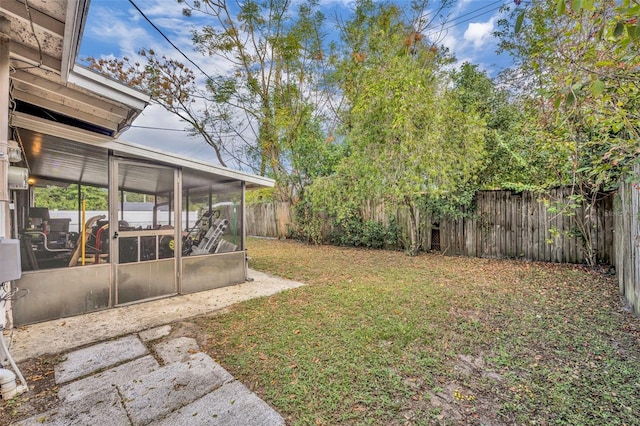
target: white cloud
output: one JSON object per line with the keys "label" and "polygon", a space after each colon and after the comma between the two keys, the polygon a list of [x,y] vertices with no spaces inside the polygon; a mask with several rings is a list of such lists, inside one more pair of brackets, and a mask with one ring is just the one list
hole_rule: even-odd
{"label": "white cloud", "polygon": [[153,38],[143,27],[120,11],[107,7],[96,7],[93,11],[95,17],[92,21],[92,25],[88,27],[84,35],[97,40],[109,40],[112,45],[117,45],[120,50],[117,52],[100,52],[104,54],[112,54],[118,57],[125,55],[131,56],[135,54],[140,47],[153,43]]}
{"label": "white cloud", "polygon": [[455,8],[452,14],[452,17],[456,17],[469,8],[469,6],[473,4],[475,0],[460,0],[455,3]]}
{"label": "white cloud", "polygon": [[482,47],[489,42],[493,41],[493,35],[495,23],[497,18],[494,15],[489,21],[485,22],[473,23],[469,23],[468,27],[463,36],[466,41],[473,43],[474,48],[478,49]]}
{"label": "white cloud", "polygon": [[182,11],[183,7],[178,2],[163,0],[150,0],[152,1],[136,2],[136,3],[140,9],[144,12],[146,16],[154,20],[154,18],[168,18],[179,19],[183,17]]}
{"label": "white cloud", "polygon": [[[324,8],[336,7],[341,8],[346,8],[350,9],[354,7],[355,7],[356,1],[354,0],[320,0],[319,5]],[[298,1],[302,2],[301,0]]]}
{"label": "white cloud", "polygon": [[441,38],[439,43],[438,44],[442,45],[449,49],[450,51],[455,53],[455,52],[461,45],[462,44],[460,40],[453,35],[448,33],[442,37]]}
{"label": "white cloud", "polygon": [[218,163],[214,151],[201,137],[190,137],[187,132],[180,131],[162,130],[167,129],[184,130],[187,126],[176,115],[168,112],[159,105],[149,105],[133,123],[131,128],[124,132],[119,139],[123,141],[130,142],[150,147],[162,151],[175,153],[182,156],[207,162]]}

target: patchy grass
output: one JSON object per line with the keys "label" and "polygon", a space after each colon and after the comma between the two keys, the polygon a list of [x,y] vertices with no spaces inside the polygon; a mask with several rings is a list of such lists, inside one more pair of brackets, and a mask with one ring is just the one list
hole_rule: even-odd
{"label": "patchy grass", "polygon": [[462,258],[425,254],[413,258],[394,252],[303,245],[299,243],[251,239],[248,247],[254,268],[307,283],[305,287],[238,305],[226,314],[197,320],[204,349],[285,416],[289,424],[571,424],[639,424],[640,412],[640,329],[638,319],[622,308],[615,279],[577,266]]}

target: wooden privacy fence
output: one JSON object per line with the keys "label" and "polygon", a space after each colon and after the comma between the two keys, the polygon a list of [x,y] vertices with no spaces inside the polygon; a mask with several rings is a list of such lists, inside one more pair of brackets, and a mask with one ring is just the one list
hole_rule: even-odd
{"label": "wooden privacy fence", "polygon": [[[619,291],[632,306],[636,314],[640,314],[640,222],[639,218],[640,210],[640,185],[633,183],[620,183],[615,209],[618,214],[615,215],[615,242],[616,252],[615,267],[619,285]],[[640,175],[640,166],[635,166],[634,171],[636,176]]]}
{"label": "wooden privacy fence", "polygon": [[[612,265],[615,259],[613,229],[614,229],[613,194],[602,196],[592,209],[585,206],[573,210],[573,215],[562,214],[549,207],[569,203],[570,189],[561,188],[552,190],[543,197],[529,192],[515,193],[508,191],[479,191],[476,196],[476,212],[472,217],[455,220],[443,220],[439,226],[440,250],[445,254],[489,258],[518,258],[536,261],[571,263],[582,264],[585,260],[582,249],[583,239],[580,234],[578,220],[584,221],[586,217],[590,226],[588,232],[594,249],[597,262]],[[540,198],[545,198],[549,203],[543,202]]]}
{"label": "wooden privacy fence", "polygon": [[271,203],[253,204],[246,207],[246,231],[247,235],[279,238],[286,238],[288,233],[288,226],[292,223],[291,208],[290,203]]}
{"label": "wooden privacy fence", "polygon": [[[613,232],[614,228],[613,195],[602,197],[593,209],[579,208],[574,211],[575,216],[557,213],[548,207],[554,203],[569,202],[569,190],[560,188],[549,192],[545,197],[551,204],[543,202],[540,195],[527,192],[517,193],[506,191],[479,191],[476,196],[476,211],[467,218],[441,220],[439,224],[433,222],[430,216],[421,216],[421,245],[424,250],[436,249],[447,255],[457,255],[490,258],[515,258],[538,261],[573,263],[583,263],[582,239],[577,231],[577,217],[583,218],[588,215],[592,226],[589,231],[598,262],[613,265],[615,260]],[[291,207],[285,203],[274,203],[247,206],[247,235],[285,238],[292,222]],[[408,213],[402,209],[391,210],[368,205],[364,209],[366,215],[365,219],[387,224],[391,214],[395,217],[406,240]],[[323,229],[323,241],[328,241],[332,228],[326,225]],[[557,229],[557,235],[552,236],[550,229]]]}
{"label": "wooden privacy fence", "polygon": [[[474,215],[468,218],[442,220],[441,224],[433,224],[430,217],[422,217],[422,249],[438,248],[443,254],[496,258],[519,258],[538,261],[576,263],[583,263],[582,239],[576,231],[578,218],[584,218],[587,214],[592,225],[589,232],[595,249],[598,262],[615,266],[620,292],[632,306],[636,314],[640,314],[640,185],[633,183],[621,183],[618,192],[601,198],[593,209],[577,208],[574,216],[562,215],[550,210],[547,203],[541,202],[540,196],[528,192],[518,193],[506,191],[481,191],[476,196],[476,210]],[[253,235],[282,238],[287,236],[292,217],[289,204],[283,203],[252,205],[247,207],[247,233]],[[406,232],[406,213],[399,209],[391,213],[382,206],[367,205],[364,209],[367,219],[387,223],[391,214],[397,219],[402,230]],[[555,189],[548,194],[548,199],[566,203],[569,196],[568,189]],[[323,226],[323,239],[327,241],[331,226]],[[559,231],[554,238],[549,230],[554,228]],[[636,166],[635,175],[640,177],[640,166]]]}

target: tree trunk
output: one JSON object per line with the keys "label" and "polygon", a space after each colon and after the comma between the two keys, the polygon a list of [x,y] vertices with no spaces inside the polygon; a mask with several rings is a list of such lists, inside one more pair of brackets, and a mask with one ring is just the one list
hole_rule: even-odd
{"label": "tree trunk", "polygon": [[409,233],[410,243],[408,249],[408,254],[415,257],[418,253],[420,248],[419,215],[419,211],[412,201],[408,201],[407,205],[409,209],[410,216],[409,227]]}

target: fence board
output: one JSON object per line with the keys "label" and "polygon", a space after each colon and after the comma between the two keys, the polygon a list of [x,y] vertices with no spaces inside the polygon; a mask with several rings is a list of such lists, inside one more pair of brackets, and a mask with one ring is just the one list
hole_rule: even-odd
{"label": "fence board", "polygon": [[[551,262],[553,246],[548,243],[550,236],[550,226],[551,214],[549,214],[548,209],[542,202],[540,208],[541,222],[543,229],[543,234],[541,237],[541,242],[544,252],[543,261],[547,262]],[[555,191],[552,191],[552,196],[557,196]]]}
{"label": "fence board", "polygon": [[531,213],[529,217],[530,221],[529,225],[531,230],[529,235],[530,253],[530,257],[526,258],[529,260],[538,259],[538,245],[537,241],[538,235],[538,218],[537,205],[535,202],[535,196],[530,193],[529,196],[530,209]]}
{"label": "fence board", "polygon": [[[602,261],[607,263],[611,263],[608,255],[609,251],[610,240],[613,234],[609,233],[603,232],[603,257]],[[609,220],[609,216],[608,212],[603,210],[602,215],[603,225],[603,229],[607,229],[608,224]],[[608,197],[603,200],[605,204],[608,202]]]}
{"label": "fence board", "polygon": [[456,221],[457,223],[457,239],[456,244],[457,242],[458,253],[463,253],[464,251],[465,244],[464,243],[464,218],[461,218]]}
{"label": "fence board", "polygon": [[[577,242],[572,228],[575,220],[575,215],[571,215],[564,221],[563,226],[564,239],[563,242],[563,257],[561,261],[564,263],[577,263],[576,252],[576,246]],[[564,198],[565,202],[570,201],[566,193]]]}
{"label": "fence board", "polygon": [[476,235],[476,230],[475,225],[476,227],[475,221],[476,222],[475,218],[465,218],[464,221],[464,226],[465,226],[464,230],[466,238],[465,239],[465,250],[468,256],[475,257],[477,252],[475,251],[476,245],[475,241]]}
{"label": "fence board", "polygon": [[513,210],[514,220],[513,218],[515,240],[514,257],[518,258],[522,257],[522,235],[521,231],[522,227],[522,196],[519,194],[514,194],[515,202],[515,207]]}
{"label": "fence board", "polygon": [[[562,263],[568,254],[568,246],[565,251],[566,239],[568,238],[567,234],[565,230],[568,226],[570,219],[556,213],[554,215],[555,227],[558,232],[558,238],[555,239],[554,244],[555,242],[554,248],[555,252],[554,257],[554,262]],[[566,195],[565,191],[558,191],[558,195],[562,203],[566,202],[565,195]]]}
{"label": "fence board", "polygon": [[[490,232],[490,257],[495,259],[497,251],[497,228],[499,217],[495,214],[500,212],[496,207],[496,193],[494,192],[489,194],[490,203],[486,205],[487,213],[487,217],[490,218],[491,223]],[[493,214],[490,213],[493,211]]]}
{"label": "fence board", "polygon": [[496,228],[496,230],[498,241],[496,256],[498,258],[503,258],[506,250],[506,213],[505,192],[501,190],[497,195],[499,206],[500,213],[499,218],[498,225]]}
{"label": "fence board", "polygon": [[534,258],[533,257],[533,206],[531,203],[531,193],[525,193],[524,196],[523,209],[526,214],[526,226],[523,230],[525,237],[525,259],[529,260]]}
{"label": "fence board", "polygon": [[507,253],[509,258],[517,258],[518,254],[517,223],[518,216],[517,213],[518,199],[519,197],[515,194],[509,193],[509,204],[510,208],[509,217],[509,236],[511,240],[511,249],[510,253]]}

